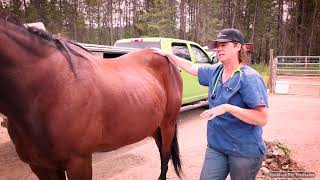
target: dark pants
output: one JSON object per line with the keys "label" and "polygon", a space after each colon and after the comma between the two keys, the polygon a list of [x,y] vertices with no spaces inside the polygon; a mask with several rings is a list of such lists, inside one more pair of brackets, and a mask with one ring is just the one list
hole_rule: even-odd
{"label": "dark pants", "polygon": [[257,174],[260,168],[264,158],[264,156],[253,158],[237,157],[224,154],[212,148],[207,147],[205,158],[200,176],[200,180],[225,180],[229,172],[232,180],[255,180]]}

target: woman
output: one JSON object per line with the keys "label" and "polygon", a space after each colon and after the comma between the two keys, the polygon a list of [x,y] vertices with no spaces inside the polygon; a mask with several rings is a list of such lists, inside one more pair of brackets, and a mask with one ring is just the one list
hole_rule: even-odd
{"label": "woman", "polygon": [[207,139],[208,143],[204,161],[200,177],[201,180],[216,180],[225,179],[229,172],[232,180],[254,180],[259,170],[265,154],[266,148],[262,138],[262,127],[267,123],[268,109],[267,111],[268,103],[266,87],[260,75],[253,69],[245,65],[247,59],[243,35],[238,29],[223,29],[214,41],[209,42],[208,47],[216,49],[221,64],[210,67],[205,66],[201,67],[191,63],[191,62],[171,54],[169,54],[159,49],[155,49],[155,52],[166,57],[178,66],[193,75],[198,76],[200,85],[209,86],[209,109],[200,114],[201,117],[209,120],[207,126]]}

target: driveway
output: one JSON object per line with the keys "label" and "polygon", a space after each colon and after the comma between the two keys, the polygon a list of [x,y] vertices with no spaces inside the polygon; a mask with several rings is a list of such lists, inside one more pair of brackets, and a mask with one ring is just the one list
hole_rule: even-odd
{"label": "driveway", "polygon": [[[293,158],[301,164],[305,166],[306,170],[315,172],[319,177],[312,179],[320,179],[320,140],[319,136],[320,128],[320,97],[291,95],[270,95],[270,116],[268,124],[264,128],[264,139],[270,141],[279,141],[287,144],[293,153]],[[96,153],[93,157],[93,179],[120,180],[126,179],[131,180],[144,180],[157,179],[160,172],[160,163],[158,150],[152,138],[148,138],[140,142],[108,153]],[[195,180],[199,178],[206,145],[206,121],[199,118],[199,114],[205,109],[198,108],[193,110],[181,113],[179,121],[178,131],[178,135],[184,174],[182,179],[189,180]],[[31,172],[28,166],[19,160],[9,139],[6,129],[0,127],[0,179],[12,179],[35,180],[35,176]],[[173,180],[178,180],[170,163],[168,174],[168,179]]]}
{"label": "driveway", "polygon": [[320,96],[285,95],[269,95],[270,103],[270,116],[268,124],[264,127],[264,136],[266,140],[273,140],[282,142],[288,145],[292,151],[293,159],[297,160],[300,164],[304,165],[307,170],[315,172],[318,176],[317,179],[320,179],[320,140],[319,136],[320,132]]}

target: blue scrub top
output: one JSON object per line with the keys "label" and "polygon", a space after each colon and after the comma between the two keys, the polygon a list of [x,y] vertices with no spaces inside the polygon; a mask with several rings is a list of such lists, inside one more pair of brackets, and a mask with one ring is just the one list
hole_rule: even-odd
{"label": "blue scrub top", "polygon": [[[245,65],[241,67],[242,73],[237,72],[228,80],[224,83],[222,83],[222,77],[218,77],[223,69],[223,64],[209,67],[199,67],[198,74],[199,83],[204,86],[209,86],[208,97],[209,95],[209,109],[225,103],[231,104],[246,109],[251,109],[260,106],[268,107],[268,100],[266,87],[261,77],[255,70],[250,67]],[[263,141],[262,136],[263,131],[261,126],[249,124],[237,118],[229,113],[224,114],[216,117],[208,121],[207,128],[207,136],[208,146],[213,148],[226,154],[241,157],[258,157],[264,155],[266,152],[266,147]],[[214,94],[211,93],[218,78],[218,80]]]}

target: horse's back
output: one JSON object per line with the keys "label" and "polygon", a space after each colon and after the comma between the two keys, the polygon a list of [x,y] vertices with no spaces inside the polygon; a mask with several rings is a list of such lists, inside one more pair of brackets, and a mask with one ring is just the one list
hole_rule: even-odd
{"label": "horse's back", "polygon": [[[179,72],[175,65],[172,64],[167,58],[162,56],[155,53],[149,49],[142,49],[144,50],[139,50],[120,57],[115,60],[120,64],[120,67],[128,67],[127,71],[123,73],[126,77],[131,75],[140,79],[146,79],[150,78],[148,86],[152,86],[156,84],[161,88],[165,90],[167,99],[179,102],[182,98],[182,80]],[[131,72],[132,74],[128,73]]]}
{"label": "horse's back", "polygon": [[114,59],[104,61],[104,67],[103,76],[110,81],[114,80],[120,84],[124,84],[134,82],[133,85],[137,87],[139,81],[144,81],[144,86],[152,87],[153,85],[157,88],[161,88],[166,90],[166,92],[172,92],[169,94],[177,94],[177,98],[180,99],[182,98],[182,80],[180,74],[178,70],[169,60],[162,56],[155,53],[150,49],[144,49],[142,50],[138,50]]}

